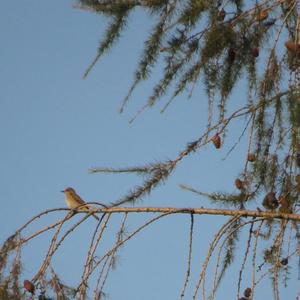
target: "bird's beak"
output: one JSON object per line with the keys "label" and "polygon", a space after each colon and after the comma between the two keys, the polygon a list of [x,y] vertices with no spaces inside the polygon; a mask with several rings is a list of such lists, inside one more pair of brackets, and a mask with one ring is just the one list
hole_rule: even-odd
{"label": "bird's beak", "polygon": [[60,192],[64,193],[66,191],[63,190]]}

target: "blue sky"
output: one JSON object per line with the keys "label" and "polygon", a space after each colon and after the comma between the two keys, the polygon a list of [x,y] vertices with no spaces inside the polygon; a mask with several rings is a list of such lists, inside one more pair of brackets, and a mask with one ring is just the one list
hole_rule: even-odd
{"label": "blue sky", "polygon": [[[68,186],[73,186],[86,201],[114,202],[140,182],[141,178],[131,175],[88,174],[89,167],[127,167],[174,158],[189,143],[204,133],[207,115],[206,98],[200,86],[196,89],[193,97],[187,101],[187,94],[180,96],[163,115],[159,113],[163,103],[144,113],[133,124],[128,121],[145,102],[160,73],[159,69],[154,72],[154,78],[137,89],[124,113],[120,115],[118,109],[132,81],[136,60],[142,48],[145,35],[149,32],[152,23],[150,17],[139,12],[131,16],[131,22],[117,47],[97,64],[86,80],[82,80],[83,73],[94,57],[98,43],[108,21],[92,13],[72,8],[72,1],[9,1],[3,2],[0,17],[2,44],[0,51],[1,70],[0,113],[1,159],[0,182],[2,197],[0,243],[34,215],[47,209],[66,206],[60,191]],[[112,273],[105,290],[111,299],[133,300],[138,299],[171,299],[178,298],[184,280],[187,252],[189,216],[171,216],[152,226],[122,249],[117,270]],[[211,145],[184,160],[167,183],[160,187],[137,205],[150,206],[200,207],[207,205],[207,201],[179,188],[178,184],[187,184],[207,192],[224,190],[232,192],[234,179],[241,170],[245,156],[245,141],[241,142],[239,147],[226,161],[222,159],[233,144],[244,120],[231,128],[231,138],[219,152]],[[77,284],[87,244],[96,222],[91,219],[68,239],[54,259],[53,266],[66,284]],[[210,241],[224,218],[216,217],[197,217],[195,221],[194,263],[191,284],[195,282],[204,255]],[[24,249],[24,271],[27,278],[33,277],[41,262],[50,236],[46,234]],[[227,300],[235,296],[236,282],[232,283],[232,276],[237,277],[239,269],[234,267],[229,270],[229,278],[225,279],[217,299],[222,299],[225,291]],[[127,228],[129,232],[150,216],[130,216]],[[28,234],[41,226],[55,221],[61,214],[56,213],[29,229]],[[271,297],[270,282],[258,289],[260,298]],[[233,100],[245,99],[246,90],[241,86],[233,95]],[[108,231],[108,241],[113,237],[113,230],[120,220],[116,217]],[[290,290],[295,292],[296,280],[290,282]],[[246,281],[242,283],[242,289],[249,285],[246,275]],[[284,295],[289,296],[287,289],[283,289]]]}

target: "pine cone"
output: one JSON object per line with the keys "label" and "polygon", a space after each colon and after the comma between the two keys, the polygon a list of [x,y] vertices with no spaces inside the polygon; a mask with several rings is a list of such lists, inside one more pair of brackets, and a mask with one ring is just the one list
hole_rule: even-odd
{"label": "pine cone", "polygon": [[268,18],[268,11],[266,10],[261,10],[257,15],[256,17],[257,21],[262,21]]}
{"label": "pine cone", "polygon": [[256,58],[257,57],[259,56],[259,49],[255,47],[256,48],[252,48],[251,51],[252,56]]}
{"label": "pine cone", "polygon": [[33,283],[32,282],[28,280],[24,280],[23,285],[26,291],[30,292],[33,296],[35,292],[35,287]]}
{"label": "pine cone", "polygon": [[240,190],[243,189],[244,185],[243,181],[241,181],[238,177],[235,181],[235,184],[236,188]]}
{"label": "pine cone", "polygon": [[251,153],[249,153],[247,157],[247,160],[250,162],[254,162],[256,159],[255,154]]}
{"label": "pine cone", "polygon": [[287,199],[285,195],[281,195],[278,200],[280,206],[279,210],[281,211],[279,212],[288,213],[292,213],[291,205],[289,200]]}
{"label": "pine cone", "polygon": [[296,163],[297,167],[299,167],[300,169],[300,153],[297,153],[296,156]]}
{"label": "pine cone", "polygon": [[212,137],[212,141],[216,149],[219,149],[221,146],[221,139],[219,135],[217,133],[216,135]]}
{"label": "pine cone", "polygon": [[247,287],[244,291],[244,295],[247,299],[248,298],[250,297],[252,293],[252,289],[248,287],[248,289]]}
{"label": "pine cone", "polygon": [[288,51],[295,53],[296,52],[300,53],[300,45],[295,43],[296,42],[291,41],[287,41],[286,43],[285,41],[285,47],[286,47]]}
{"label": "pine cone", "polygon": [[218,13],[218,19],[219,21],[223,21],[226,15],[226,11],[222,8]]}
{"label": "pine cone", "polygon": [[277,208],[279,205],[279,204],[274,192],[269,192],[265,197],[263,200],[262,204],[264,207],[265,208],[269,210],[273,210]]}

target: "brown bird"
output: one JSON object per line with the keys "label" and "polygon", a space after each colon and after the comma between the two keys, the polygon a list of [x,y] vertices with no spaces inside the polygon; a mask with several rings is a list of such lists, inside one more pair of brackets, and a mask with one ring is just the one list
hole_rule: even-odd
{"label": "brown bird", "polygon": [[[93,208],[89,205],[84,205],[85,203],[85,201],[77,194],[73,188],[69,187],[62,191],[63,192],[65,196],[65,200],[67,204],[67,205],[70,209],[74,209],[78,208],[78,211],[91,212],[93,211]],[[97,219],[99,222],[99,218],[95,215],[93,213],[93,217]]]}

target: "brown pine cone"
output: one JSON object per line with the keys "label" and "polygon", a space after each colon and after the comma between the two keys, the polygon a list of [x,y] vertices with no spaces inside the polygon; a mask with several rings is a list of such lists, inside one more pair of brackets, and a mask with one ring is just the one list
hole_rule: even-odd
{"label": "brown pine cone", "polygon": [[244,295],[247,299],[248,298],[250,297],[252,293],[252,289],[248,287],[248,289],[247,287],[244,291]]}
{"label": "brown pine cone", "polygon": [[263,200],[262,204],[264,207],[265,208],[269,210],[275,210],[279,205],[279,204],[274,192],[269,192],[265,197]]}
{"label": "brown pine cone", "polygon": [[28,280],[24,280],[23,285],[26,291],[27,291],[33,295],[34,295],[35,291],[35,287],[33,283],[32,282]]}
{"label": "brown pine cone", "polygon": [[218,136],[218,132],[216,135],[212,137],[212,141],[216,149],[219,149],[221,146],[221,139],[219,135]]}
{"label": "brown pine cone", "polygon": [[244,185],[243,181],[238,178],[235,180],[235,184],[236,188],[240,190],[243,189]]}

